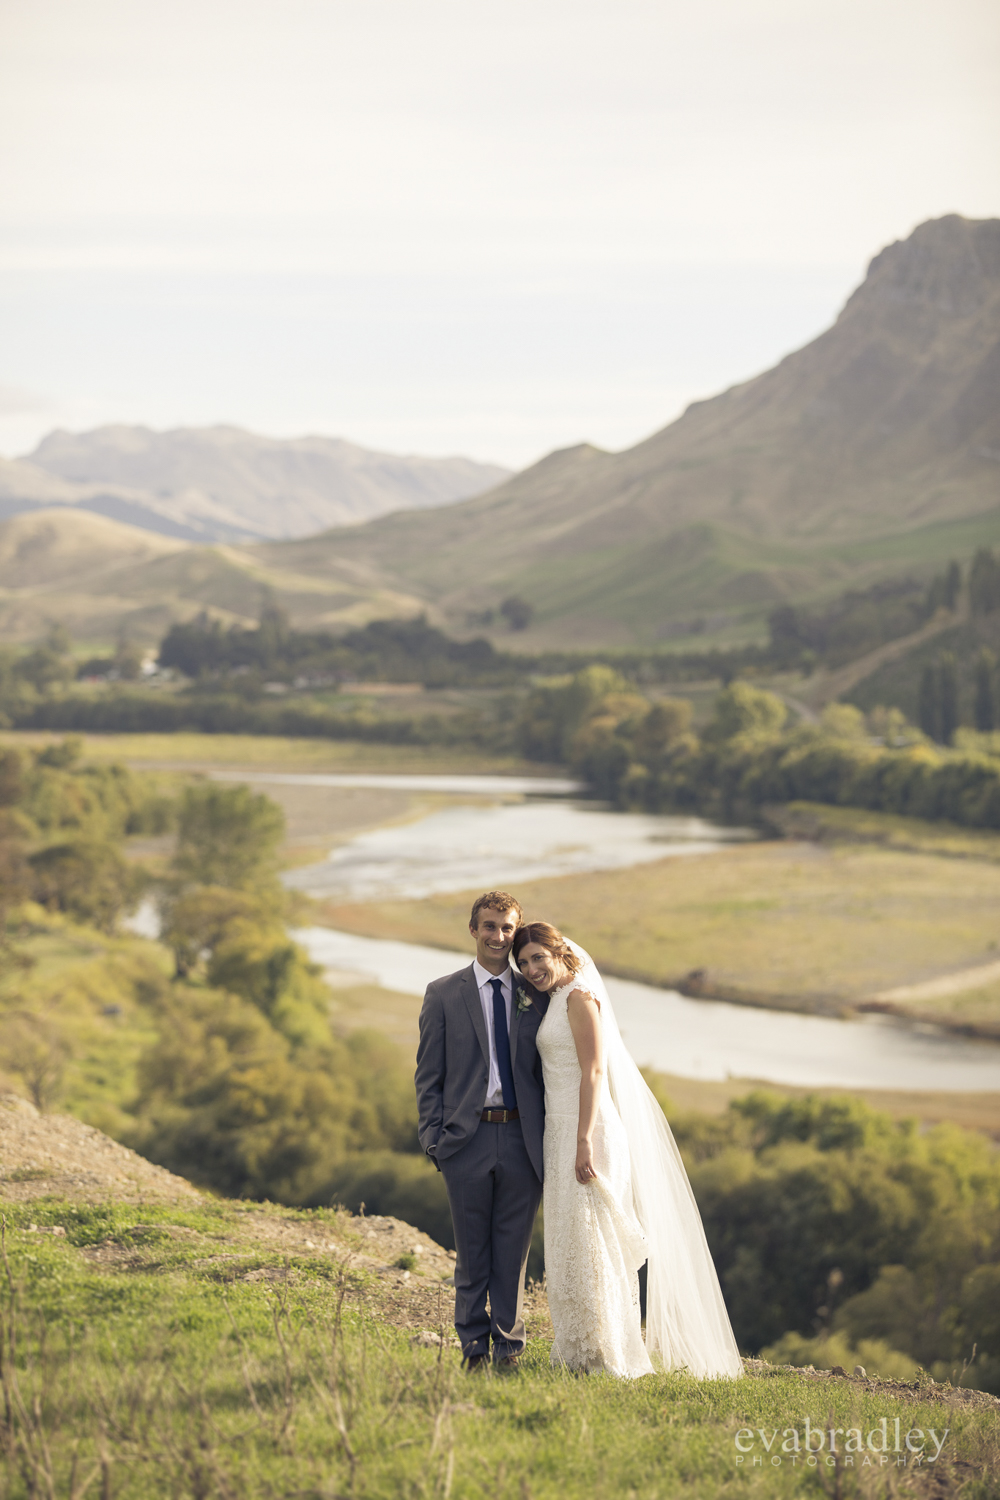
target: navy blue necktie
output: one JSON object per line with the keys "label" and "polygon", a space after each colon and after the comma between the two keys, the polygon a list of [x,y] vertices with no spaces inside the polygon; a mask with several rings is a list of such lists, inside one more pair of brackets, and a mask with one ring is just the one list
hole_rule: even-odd
{"label": "navy blue necktie", "polygon": [[517,1108],[510,1049],[506,1010],[501,981],[498,977],[490,980],[493,992],[494,1040],[503,1101],[505,1109],[510,1110]]}

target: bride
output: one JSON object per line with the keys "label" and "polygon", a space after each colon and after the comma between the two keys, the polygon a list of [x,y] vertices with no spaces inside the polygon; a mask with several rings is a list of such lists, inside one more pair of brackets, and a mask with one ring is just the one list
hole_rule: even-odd
{"label": "bride", "polygon": [[[661,1110],[622,1041],[606,989],[590,956],[546,922],[533,922],[517,929],[512,950],[520,970],[534,987],[551,995],[536,1036],[545,1085],[544,1204],[546,1283],[555,1337],[550,1360],[576,1370],[634,1377],[653,1372],[653,1357],[666,1369],[685,1369],[697,1376],[740,1376],[742,1366],[699,1214],[676,1144]],[[642,1335],[637,1271],[648,1260],[645,1342]]]}

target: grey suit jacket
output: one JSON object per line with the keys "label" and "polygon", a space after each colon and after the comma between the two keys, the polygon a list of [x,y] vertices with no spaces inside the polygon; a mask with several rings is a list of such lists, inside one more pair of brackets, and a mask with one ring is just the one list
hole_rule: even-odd
{"label": "grey suit jacket", "polygon": [[[428,985],[420,1014],[416,1075],[419,1140],[425,1152],[437,1165],[455,1155],[476,1133],[485,1104],[489,1070],[488,1033],[472,965]],[[548,996],[537,991],[515,972],[510,1027],[510,1048],[519,1115],[526,1149],[540,1181],[543,1175],[544,1100],[541,1061],[535,1046],[536,1031],[548,1005]],[[531,1008],[518,1010],[518,988],[532,998]]]}

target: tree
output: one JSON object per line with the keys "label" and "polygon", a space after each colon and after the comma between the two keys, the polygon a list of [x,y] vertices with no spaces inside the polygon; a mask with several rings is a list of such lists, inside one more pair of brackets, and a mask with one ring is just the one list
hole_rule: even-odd
{"label": "tree", "polygon": [[975,617],[991,613],[1000,607],[1000,564],[991,549],[987,547],[981,547],[976,551],[971,565],[969,579],[969,593],[972,612]]}
{"label": "tree", "polygon": [[45,642],[19,659],[15,667],[16,675],[29,684],[41,695],[46,695],[69,684],[75,678],[75,669],[68,655],[68,638],[64,641],[63,635],[54,630]]}
{"label": "tree", "polygon": [[273,886],[277,873],[277,850],[285,831],[284,814],[274,802],[242,785],[229,787],[207,784],[187,789],[180,806],[177,850],[172,864],[175,874],[182,884],[222,886],[247,891]]}
{"label": "tree", "polygon": [[922,671],[918,699],[918,720],[921,730],[932,739],[939,740],[941,736],[940,727],[941,722],[939,693],[937,675],[932,664],[927,662]]}
{"label": "tree", "polygon": [[268,926],[270,915],[254,895],[217,886],[200,886],[182,893],[166,907],[160,938],[174,953],[176,978],[185,978],[192,974],[202,957],[211,957],[233,923],[241,919],[255,920],[261,925]]}
{"label": "tree", "polygon": [[74,767],[81,758],[83,751],[83,739],[79,736],[71,735],[40,750],[36,757],[36,766],[59,770],[68,770]]}
{"label": "tree", "polygon": [[940,720],[940,737],[943,744],[950,745],[959,723],[958,686],[956,661],[953,653],[942,653],[938,662]]}
{"label": "tree", "polygon": [[833,702],[824,707],[821,716],[821,724],[824,732],[832,738],[856,741],[865,741],[868,736],[867,726],[863,714],[852,704]]}
{"label": "tree", "polygon": [[39,904],[66,913],[80,922],[95,926],[106,932],[113,932],[121,914],[137,903],[143,886],[143,874],[130,864],[113,844],[96,840],[79,839],[47,847],[31,855],[28,861],[33,897]]}
{"label": "tree", "polygon": [[29,1011],[10,1011],[0,1019],[0,1051],[6,1068],[20,1076],[38,1110],[43,1112],[58,1098],[71,1048],[67,1039],[57,1023]]}
{"label": "tree", "polygon": [[984,647],[977,655],[975,664],[974,722],[977,730],[990,733],[996,726],[996,700],[994,686],[995,681],[996,659],[991,651]]}
{"label": "tree", "polygon": [[274,667],[283,654],[288,643],[290,632],[289,618],[287,612],[276,603],[270,594],[266,592],[261,607],[257,637],[257,642],[261,663],[266,668]]}
{"label": "tree", "polygon": [[119,636],[113,661],[113,670],[122,681],[136,681],[141,677],[144,654],[142,649],[137,643],[131,642],[123,631]]}
{"label": "tree", "polygon": [[518,631],[526,629],[534,615],[534,606],[519,596],[509,596],[500,603],[499,612],[507,621],[512,631]]}
{"label": "tree", "polygon": [[204,610],[192,621],[174,624],[167,633],[160,645],[158,659],[160,667],[177,669],[186,676],[196,678],[203,673],[215,670],[228,663],[231,635],[227,637],[218,619],[211,619]]}
{"label": "tree", "polygon": [[580,727],[594,717],[612,695],[632,694],[628,683],[610,668],[595,664],[582,669],[571,677],[552,679],[537,686],[525,701],[517,725],[518,744],[523,754],[533,759],[566,762]]}
{"label": "tree", "polygon": [[231,993],[175,986],[159,1005],[159,1038],[139,1060],[136,1123],[131,1141],[151,1159],[230,1196],[266,1197],[287,1203],[330,1203],[330,1175],[342,1160],[358,1161],[357,1152],[407,1150],[407,1161],[421,1163],[424,1185],[439,1177],[423,1163],[416,1137],[416,1111],[410,1071],[402,1054],[382,1038],[356,1033],[345,1040],[334,1035],[325,1016],[325,1036],[300,1045],[277,1030],[258,1007]]}
{"label": "tree", "polygon": [[692,707],[690,701],[685,699],[665,698],[653,704],[632,735],[633,750],[638,760],[654,771],[673,747],[691,735]]}
{"label": "tree", "polygon": [[952,560],[944,572],[935,576],[928,590],[926,598],[926,614],[930,616],[943,607],[954,613],[961,587],[962,576],[961,567],[956,561]]}
{"label": "tree", "polygon": [[743,734],[774,736],[782,730],[788,716],[786,705],[775,695],[743,681],[735,681],[718,695],[715,703],[713,720],[706,734],[707,739],[728,740]]}

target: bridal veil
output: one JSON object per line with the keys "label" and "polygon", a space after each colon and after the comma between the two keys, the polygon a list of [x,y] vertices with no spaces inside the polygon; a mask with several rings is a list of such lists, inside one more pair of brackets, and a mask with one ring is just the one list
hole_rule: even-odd
{"label": "bridal veil", "polygon": [[686,1368],[693,1376],[740,1376],[743,1368],[698,1209],[681,1156],[662,1111],[623,1042],[607,989],[593,960],[578,944],[569,944],[585,965],[576,980],[580,987],[592,991],[601,1004],[607,1083],[628,1138],[635,1212],[648,1240],[646,1348],[667,1369]]}

